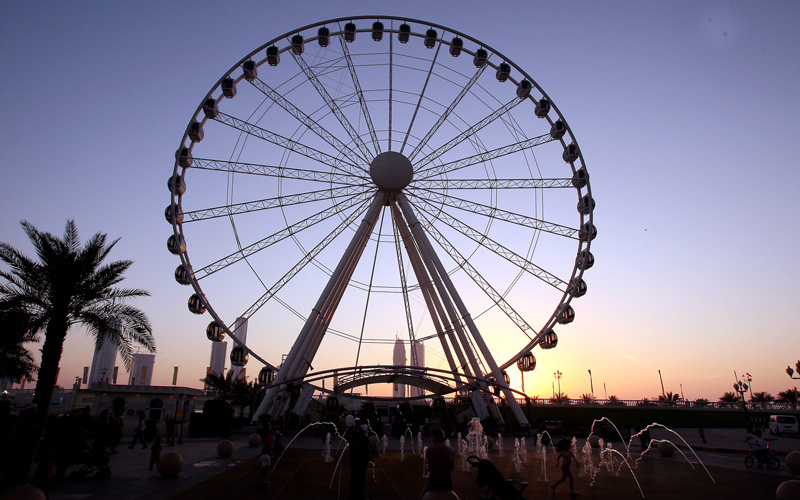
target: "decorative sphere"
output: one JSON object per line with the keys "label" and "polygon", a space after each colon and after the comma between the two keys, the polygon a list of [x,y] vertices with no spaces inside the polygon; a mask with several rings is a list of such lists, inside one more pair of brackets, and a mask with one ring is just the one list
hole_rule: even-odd
{"label": "decorative sphere", "polygon": [[347,415],[345,418],[345,423],[347,427],[353,427],[355,424],[355,417],[352,415]]}
{"label": "decorative sphere", "polygon": [[433,490],[426,492],[422,499],[423,500],[459,500],[458,495],[454,491],[450,490]]}
{"label": "decorative sphere", "polygon": [[792,451],[787,455],[785,460],[787,465],[791,472],[795,474],[800,474],[800,452],[796,451]]}
{"label": "decorative sphere", "polygon": [[600,447],[600,437],[597,435],[592,434],[594,435],[590,435],[588,440],[592,448],[596,449]]}
{"label": "decorative sphere", "polygon": [[675,450],[674,444],[664,441],[663,441],[658,444],[658,450],[661,455],[665,457],[670,457],[674,454]]}
{"label": "decorative sphere", "polygon": [[776,500],[795,500],[800,498],[800,480],[787,480],[779,485],[776,491]]}
{"label": "decorative sphere", "polygon": [[218,443],[217,448],[217,452],[220,457],[225,458],[229,457],[233,454],[234,448],[234,444],[229,440],[223,440]]}
{"label": "decorative sphere", "polygon": [[370,447],[374,448],[378,446],[379,440],[378,436],[373,434],[369,436],[369,443]]}
{"label": "decorative sphere", "polygon": [[380,188],[389,191],[398,191],[404,188],[410,183],[413,178],[413,167],[410,161],[403,155],[397,152],[386,151],[378,155],[372,160],[369,171],[373,182]]}
{"label": "decorative sphere", "polygon": [[162,454],[157,464],[157,469],[160,474],[165,477],[175,477],[180,473],[183,467],[184,463],[182,456],[176,452],[169,452]]}
{"label": "decorative sphere", "polygon": [[258,433],[254,433],[250,435],[249,436],[247,442],[250,447],[256,447],[260,445],[262,441],[261,437]]}
{"label": "decorative sphere", "polygon": [[0,500],[46,500],[46,497],[42,491],[35,486],[28,484],[13,486],[1,494],[0,495]]}

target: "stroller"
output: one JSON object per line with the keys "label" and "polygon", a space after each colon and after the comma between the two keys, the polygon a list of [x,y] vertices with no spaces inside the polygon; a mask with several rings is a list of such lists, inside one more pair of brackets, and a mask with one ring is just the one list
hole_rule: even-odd
{"label": "stroller", "polygon": [[485,459],[481,459],[474,455],[467,458],[467,460],[473,468],[479,469],[476,479],[477,484],[481,487],[488,485],[486,500],[524,500],[522,495],[529,484],[524,481],[509,479],[505,479],[498,469],[494,465],[491,461]]}

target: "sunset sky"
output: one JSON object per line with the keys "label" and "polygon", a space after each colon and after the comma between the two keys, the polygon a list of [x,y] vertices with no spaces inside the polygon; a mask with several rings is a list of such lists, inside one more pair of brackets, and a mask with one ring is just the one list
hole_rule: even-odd
{"label": "sunset sky", "polygon": [[[597,264],[585,274],[590,293],[574,302],[577,321],[559,329],[559,346],[549,351],[536,350],[537,369],[524,380],[527,394],[550,397],[558,369],[563,392],[574,398],[590,391],[590,369],[596,395],[633,399],[661,395],[660,369],[666,391],[714,400],[733,387],[734,371],[753,375],[753,390],[775,394],[795,385],[784,372],[800,358],[800,339],[796,317],[800,271],[794,263],[800,242],[795,193],[800,173],[792,153],[800,137],[800,31],[800,3],[788,1],[762,2],[498,2],[451,1],[343,2],[4,2],[0,7],[0,64],[4,102],[0,136],[0,239],[33,256],[33,251],[18,222],[24,220],[60,236],[67,218],[75,219],[84,241],[98,231],[120,239],[110,258],[134,260],[124,285],[148,289],[153,296],[135,302],[151,318],[158,347],[154,384],[170,384],[174,366],[180,366],[178,384],[198,388],[211,352],[204,330],[210,318],[193,316],[185,307],[189,292],[172,278],[178,260],[165,249],[171,230],[162,213],[170,198],[166,186],[183,131],[207,92],[237,61],[272,38],[313,22],[351,15],[403,15],[444,25],[483,41],[525,69],[557,104],[578,140],[591,176],[598,236],[591,246]],[[82,330],[76,328],[66,342],[59,383],[67,388],[91,361],[92,343]],[[225,300],[237,301],[235,282],[231,282]],[[282,352],[263,352],[270,361],[279,362]],[[520,389],[519,371],[511,370],[512,385]],[[386,344],[384,364],[391,361],[391,346]],[[320,284],[306,283],[314,297]]]}

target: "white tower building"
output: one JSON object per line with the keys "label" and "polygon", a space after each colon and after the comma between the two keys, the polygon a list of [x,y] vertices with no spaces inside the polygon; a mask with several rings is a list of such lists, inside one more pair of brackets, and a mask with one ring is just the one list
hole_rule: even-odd
{"label": "white tower building", "polygon": [[[423,342],[419,340],[415,340],[412,344],[411,348],[413,353],[412,358],[412,365],[416,367],[425,367],[425,350]],[[424,396],[424,389],[417,387],[411,387],[411,396]]]}
{"label": "white tower building", "polygon": [[140,385],[151,386],[152,375],[154,366],[155,354],[135,353],[133,357],[129,380],[129,385]]}
{"label": "white tower building", "polygon": [[[406,359],[405,346],[402,340],[397,337],[393,351],[393,365],[406,365]],[[405,397],[405,385],[395,383],[393,387],[393,397],[400,398]]]}
{"label": "white tower building", "polygon": [[[95,347],[93,358],[88,380],[86,382],[89,387],[95,384],[109,384],[114,383],[114,370],[117,354],[117,342],[107,337],[100,348]],[[120,333],[122,328],[120,320],[112,318],[107,321],[109,331]]]}
{"label": "white tower building", "polygon": [[228,343],[223,341],[218,342],[212,342],[211,354],[208,372],[213,372],[219,375],[225,375],[225,369]]}
{"label": "white tower building", "polygon": [[[236,319],[233,333],[241,343],[242,345],[246,345],[248,323],[246,318],[240,317]],[[233,374],[233,380],[237,380],[242,378],[244,373],[245,367],[232,366]],[[231,348],[235,347],[236,342]]]}

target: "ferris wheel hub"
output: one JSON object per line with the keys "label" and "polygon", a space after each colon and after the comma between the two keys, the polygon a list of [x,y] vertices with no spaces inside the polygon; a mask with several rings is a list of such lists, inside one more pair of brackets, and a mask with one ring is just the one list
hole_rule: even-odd
{"label": "ferris wheel hub", "polygon": [[389,191],[399,191],[406,187],[413,180],[413,167],[409,159],[401,153],[389,151],[380,154],[375,157],[370,164],[370,175],[374,183],[380,188]]}

